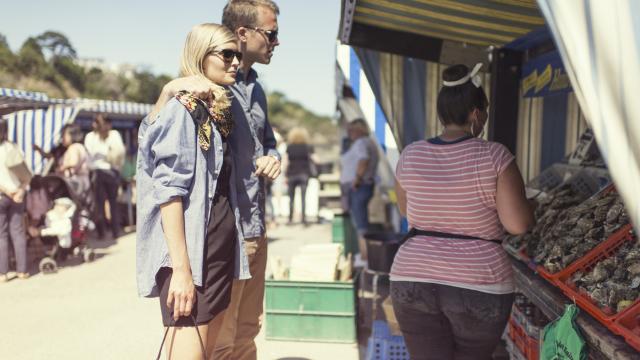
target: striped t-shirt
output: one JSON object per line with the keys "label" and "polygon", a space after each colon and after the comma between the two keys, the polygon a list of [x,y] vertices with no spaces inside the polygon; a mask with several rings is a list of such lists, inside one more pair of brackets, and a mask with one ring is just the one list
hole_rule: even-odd
{"label": "striped t-shirt", "polygon": [[[447,143],[436,138],[429,141],[418,141],[407,146],[401,155],[396,170],[396,178],[406,192],[408,221],[411,227],[445,233],[471,236],[486,239],[503,239],[505,231],[498,217],[496,206],[497,177],[515,157],[501,144],[473,138]],[[513,292],[512,270],[507,255],[499,244],[489,241],[416,236],[408,240],[398,251],[391,272],[391,280],[436,283],[499,294]]]}

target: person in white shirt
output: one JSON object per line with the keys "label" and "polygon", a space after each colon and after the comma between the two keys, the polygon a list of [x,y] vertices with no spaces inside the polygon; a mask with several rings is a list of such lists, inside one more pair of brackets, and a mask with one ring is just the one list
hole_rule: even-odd
{"label": "person in white shirt", "polygon": [[25,279],[29,277],[27,255],[27,240],[23,221],[25,210],[24,199],[28,182],[21,179],[12,169],[13,164],[24,162],[24,156],[17,145],[8,140],[8,125],[6,120],[0,120],[0,282],[8,282],[9,260],[9,240],[12,240],[16,261],[16,270],[18,279]]}
{"label": "person in white shirt", "polygon": [[366,246],[363,236],[369,226],[368,205],[374,193],[374,185],[379,159],[378,149],[373,141],[369,136],[369,130],[366,122],[362,119],[357,119],[350,122],[348,128],[348,133],[351,143],[349,149],[341,155],[341,173],[340,178],[341,188],[345,194],[346,200],[344,205],[343,203],[344,210],[349,212],[358,232],[360,252],[362,259],[366,261]]}
{"label": "person in white shirt", "polygon": [[112,129],[111,121],[102,115],[98,115],[93,122],[93,131],[87,134],[85,138],[84,144],[89,154],[89,167],[92,172],[92,183],[94,192],[97,218],[95,222],[99,238],[104,238],[107,223],[104,210],[104,204],[106,199],[109,203],[110,212],[111,218],[111,230],[114,238],[117,238],[121,233],[120,222],[120,215],[118,210],[117,201],[118,190],[120,185],[120,171],[124,162],[125,152],[125,147],[121,136],[118,131]]}

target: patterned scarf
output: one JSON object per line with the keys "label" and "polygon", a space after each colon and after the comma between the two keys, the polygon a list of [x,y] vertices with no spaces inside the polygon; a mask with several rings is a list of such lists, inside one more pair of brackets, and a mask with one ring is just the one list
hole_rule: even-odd
{"label": "patterned scarf", "polygon": [[198,142],[201,149],[205,151],[209,149],[211,145],[211,139],[212,127],[214,124],[223,138],[227,138],[233,129],[233,119],[231,115],[231,111],[230,106],[221,106],[219,102],[213,101],[212,103],[208,103],[198,98],[191,93],[183,90],[176,94],[176,99],[185,107],[192,117],[198,128]]}

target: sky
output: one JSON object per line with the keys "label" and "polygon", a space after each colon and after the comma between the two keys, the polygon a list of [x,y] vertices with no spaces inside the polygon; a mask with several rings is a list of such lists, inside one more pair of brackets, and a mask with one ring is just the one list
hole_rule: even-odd
{"label": "sky", "polygon": [[[219,22],[226,0],[197,0],[181,1],[155,0],[30,0],[26,1],[3,1],[0,13],[0,34],[5,35],[11,48],[16,51],[29,36],[36,36],[48,30],[58,31],[67,36],[81,58],[102,58],[108,63],[126,63],[145,66],[154,73],[177,76],[181,51],[187,34],[193,25],[206,22]],[[271,64],[267,66],[258,64],[253,67],[259,72],[259,79],[268,91],[282,91],[289,99],[299,102],[318,114],[331,116],[335,109],[335,46],[340,15],[340,0],[279,0],[280,14],[278,19],[280,46],[276,48]]]}

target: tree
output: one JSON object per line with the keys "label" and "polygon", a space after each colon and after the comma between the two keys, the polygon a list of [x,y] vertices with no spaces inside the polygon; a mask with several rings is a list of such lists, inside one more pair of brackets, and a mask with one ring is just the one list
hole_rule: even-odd
{"label": "tree", "polygon": [[81,92],[85,92],[85,87],[86,77],[84,69],[80,66],[75,63],[72,58],[64,56],[54,56],[51,60],[54,69],[76,89]]}
{"label": "tree", "polygon": [[12,73],[16,71],[17,62],[17,58],[15,54],[11,50],[4,35],[0,34],[0,71],[4,71],[8,73]]}
{"label": "tree", "polygon": [[50,67],[46,61],[44,55],[40,46],[35,38],[29,37],[23,44],[18,54],[18,69],[23,75],[36,77],[37,78],[43,79],[51,76],[52,74]]}
{"label": "tree", "polygon": [[66,57],[74,59],[78,58],[75,50],[66,36],[58,32],[52,31],[48,31],[36,37],[36,40],[42,49],[45,49],[49,51],[49,58],[62,57]]}

